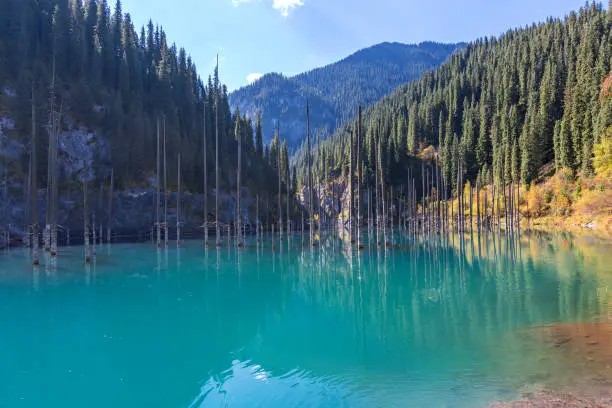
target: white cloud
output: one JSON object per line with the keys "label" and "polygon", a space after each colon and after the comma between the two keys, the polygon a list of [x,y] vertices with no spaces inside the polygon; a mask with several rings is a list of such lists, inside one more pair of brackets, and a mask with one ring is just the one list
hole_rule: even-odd
{"label": "white cloud", "polygon": [[273,8],[280,11],[282,16],[287,17],[290,9],[295,8],[299,6],[303,6],[304,4],[302,0],[274,0],[273,3]]}
{"label": "white cloud", "polygon": [[252,0],[232,0],[232,3],[235,8],[241,4],[250,2]]}
{"label": "white cloud", "polygon": [[[273,0],[272,7],[280,12],[282,16],[287,17],[291,9],[304,5],[303,0]],[[259,2],[262,0],[231,0],[234,7],[237,7],[242,4],[254,2],[255,1]]]}
{"label": "white cloud", "polygon": [[264,75],[261,73],[252,73],[248,75],[247,76],[247,80],[248,84],[251,84],[261,78]]}

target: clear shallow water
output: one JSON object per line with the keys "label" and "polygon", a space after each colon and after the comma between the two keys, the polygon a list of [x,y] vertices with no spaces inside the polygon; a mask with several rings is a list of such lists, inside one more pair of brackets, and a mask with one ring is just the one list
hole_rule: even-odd
{"label": "clear shallow water", "polygon": [[149,244],[130,244],[99,248],[96,264],[86,267],[82,261],[82,247],[65,248],[56,261],[45,259],[39,269],[32,269],[25,249],[0,253],[0,407],[426,407],[471,407],[514,398],[523,385],[555,378],[540,362],[544,360],[540,346],[515,335],[528,328],[551,323],[606,320],[610,313],[608,292],[612,279],[612,244],[604,242],[532,235],[513,245],[504,239],[481,238],[460,246],[458,242],[403,246],[380,251],[373,247],[358,253],[334,239],[315,249],[303,249],[297,237],[273,252],[269,240],[259,249],[255,242],[241,250],[224,248],[203,250],[198,242],[188,242],[180,249],[157,250]]}

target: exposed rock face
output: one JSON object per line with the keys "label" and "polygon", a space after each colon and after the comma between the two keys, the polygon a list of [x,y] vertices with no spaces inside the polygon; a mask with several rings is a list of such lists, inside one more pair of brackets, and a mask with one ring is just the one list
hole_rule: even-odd
{"label": "exposed rock face", "polygon": [[[135,239],[149,232],[156,222],[156,211],[157,193],[155,188],[142,188],[114,192],[110,225],[114,233]],[[63,190],[58,202],[58,224],[63,228],[69,229],[73,237],[79,238],[83,228],[83,203],[82,190],[76,188],[69,191]],[[181,196],[181,210],[180,217],[183,231],[200,231],[205,219],[203,212],[204,204],[203,195],[184,192]],[[25,219],[26,205],[24,198],[20,196],[9,196],[0,207],[0,212],[5,211],[6,217],[0,225],[0,232],[10,225],[11,235],[15,238],[21,237],[28,221]],[[102,225],[105,233],[109,222],[108,199],[108,191],[103,191],[102,202],[98,190],[90,190],[89,201],[90,217],[95,213],[97,229]],[[223,194],[220,197],[220,221],[225,224],[233,223],[235,219],[235,197]],[[168,220],[171,236],[174,236],[177,218],[177,195],[174,191],[168,195]],[[243,197],[243,223],[248,226],[252,221],[251,216],[254,204],[249,197],[249,193],[246,188]],[[45,225],[46,190],[39,190],[39,215],[40,225]],[[214,221],[214,191],[208,198],[209,222]],[[159,216],[162,223],[164,218],[164,200],[163,192],[160,198]]]}
{"label": "exposed rock face", "polygon": [[[95,213],[97,231],[101,223],[105,232],[109,224],[115,233],[136,238],[152,228],[156,220],[157,193],[154,178],[150,180],[149,187],[115,192],[109,221],[109,191],[93,181],[97,179],[108,180],[111,170],[111,158],[109,145],[102,135],[83,127],[69,127],[58,136],[58,174],[60,186],[59,190],[57,219],[60,226],[70,230],[72,240],[81,239],[83,227],[83,195],[82,184],[84,175],[89,184],[89,201],[90,217]],[[12,239],[20,239],[31,220],[26,214],[31,203],[27,203],[27,174],[17,174],[11,167],[20,168],[29,148],[11,137],[14,127],[12,119],[5,115],[0,118],[0,247],[5,246],[5,230],[10,229]],[[181,195],[181,222],[183,231],[200,231],[205,219],[203,212],[204,199],[202,194],[193,194],[187,191]],[[235,218],[235,199],[232,194],[220,194],[220,220],[224,223],[231,223]],[[176,229],[177,209],[177,193],[168,193],[168,221],[172,237]],[[39,222],[42,227],[45,223],[45,209],[48,196],[45,185],[39,184],[38,198]],[[243,192],[243,218],[245,226],[252,222],[248,209],[255,210],[247,188]],[[211,190],[208,198],[209,220],[214,221],[214,209],[215,191]],[[160,200],[160,221],[164,216],[164,201],[162,193]],[[88,163],[86,176],[84,172],[84,160]],[[7,167],[9,175],[5,178]]]}
{"label": "exposed rock face", "polygon": [[6,132],[14,129],[15,125],[12,119],[8,116],[4,116],[0,118],[0,156],[6,159],[13,160],[18,160],[23,150],[23,145],[7,136]]}
{"label": "exposed rock face", "polygon": [[61,133],[58,138],[59,145],[58,152],[60,159],[59,176],[61,180],[74,180],[83,178],[83,163],[85,159],[88,163],[87,180],[90,181],[95,178],[95,172],[92,164],[97,160],[97,171],[105,176],[110,173],[110,150],[105,139],[95,132],[91,132],[81,126],[80,128],[70,129]]}

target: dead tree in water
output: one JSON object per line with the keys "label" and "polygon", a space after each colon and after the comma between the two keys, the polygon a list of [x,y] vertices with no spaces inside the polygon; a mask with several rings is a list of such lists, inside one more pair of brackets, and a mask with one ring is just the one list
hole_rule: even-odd
{"label": "dead tree in water", "polygon": [[323,209],[323,204],[321,188],[322,183],[321,176],[321,154],[320,139],[320,135],[317,131],[316,143],[317,147],[317,192],[318,210],[317,214],[318,216],[317,225],[317,229],[320,236],[321,228],[321,224],[323,220],[323,215],[321,210]]}
{"label": "dead tree in water", "polygon": [[87,170],[87,162],[88,161],[84,160],[83,165],[83,179],[84,209],[84,236],[85,258],[85,262],[89,264],[91,260],[90,253],[89,231],[88,208],[88,193]]}
{"label": "dead tree in water", "polygon": [[163,127],[163,162],[164,184],[164,244],[165,248],[168,248],[169,235],[168,220],[168,199],[167,176],[167,167],[166,144],[166,122],[164,116]]}
{"label": "dead tree in water", "polygon": [[352,218],[353,210],[353,176],[354,172],[353,165],[353,133],[352,129],[349,133],[349,167],[347,179],[348,189],[349,189],[348,196],[349,205],[348,206],[348,213],[349,235],[350,243],[354,242],[353,237],[353,216]]}
{"label": "dead tree in water", "polygon": [[161,246],[161,221],[160,216],[161,194],[161,153],[160,130],[160,122],[158,117],[157,120],[157,169],[156,174],[157,178],[156,205],[156,233],[157,237],[156,243],[158,248],[162,247]]}
{"label": "dead tree in water", "polygon": [[480,198],[480,183],[477,178],[476,185],[476,217],[477,229],[477,233],[480,234],[481,228],[481,219]]}
{"label": "dead tree in water", "polygon": [[237,140],[238,146],[238,155],[237,178],[236,205],[237,208],[236,213],[236,229],[237,247],[243,247],[242,238],[242,233],[241,220],[242,216],[241,201],[241,192],[242,148],[242,143],[240,125],[240,116],[238,112],[236,114],[236,119],[235,136]]}
{"label": "dead tree in water", "polygon": [[49,123],[48,127],[49,139],[48,162],[47,199],[47,206],[45,236],[45,250],[49,250],[52,256],[56,256],[57,250],[57,194],[58,190],[57,185],[58,181],[57,176],[57,152],[58,136],[61,120],[61,113],[62,109],[61,104],[59,114],[56,110],[55,77],[55,56],[54,54],[53,65],[53,74],[50,89],[49,112]]}
{"label": "dead tree in water", "polygon": [[[221,244],[219,206],[220,183],[219,172],[219,98],[219,94],[218,90],[215,90],[215,130],[216,134],[215,153],[215,174],[216,182],[215,205],[215,209],[216,237],[216,244],[218,248]],[[216,71],[218,74],[218,54],[217,59]]]}
{"label": "dead tree in water", "polygon": [[278,211],[279,239],[279,243],[282,243],[283,239],[282,232],[283,228],[282,209],[282,188],[281,165],[281,152],[280,125],[277,121],[277,134],[278,138],[277,153],[277,166],[278,188],[278,198],[277,196],[278,204]]}
{"label": "dead tree in water", "polygon": [[357,232],[357,244],[359,250],[363,248],[361,241],[360,229],[361,211],[361,186],[362,178],[361,155],[362,124],[362,109],[360,104],[358,110],[357,138],[357,173],[358,171],[357,180]]}
{"label": "dead tree in water", "polygon": [[257,195],[256,198],[256,216],[255,220],[256,224],[255,228],[256,230],[256,242],[259,242],[260,240],[260,235],[259,216],[259,195]]}
{"label": "dead tree in water", "polygon": [[421,169],[422,191],[422,201],[421,222],[421,230],[423,237],[425,234],[425,205],[426,195],[425,188],[426,190],[425,183],[425,171],[424,164],[425,163],[421,162]]}
{"label": "dead tree in water", "polygon": [[95,215],[95,211],[92,211],[92,219],[91,223],[92,229],[92,255],[95,260],[96,254],[96,226]]}
{"label": "dead tree in water", "polygon": [[108,210],[107,233],[107,243],[110,244],[112,239],[111,239],[112,217],[112,206],[114,187],[114,169],[111,169],[110,185],[109,190],[109,199]]}
{"label": "dead tree in water", "polygon": [[33,259],[33,265],[39,265],[39,225],[38,202],[37,162],[37,134],[36,113],[34,87],[34,83],[32,86],[32,144],[31,148],[32,150],[31,159],[32,175],[31,188],[32,190],[30,194],[32,200],[33,214],[32,237]]}
{"label": "dead tree in water", "polygon": [[473,193],[474,189],[471,183],[470,184],[470,191],[469,204],[470,224],[470,234],[474,233],[473,232]]}
{"label": "dead tree in water", "polygon": [[376,229],[377,245],[381,245],[380,238],[380,218],[379,201],[380,203],[379,196],[379,186],[381,181],[379,179],[379,166],[377,150],[378,144],[378,138],[380,137],[377,133],[374,136],[375,150],[374,157],[375,166],[374,164],[375,180],[375,207],[376,225]]}
{"label": "dead tree in water", "polygon": [[53,132],[52,159],[52,178],[51,201],[51,228],[50,232],[51,248],[51,256],[57,256],[57,239],[58,235],[57,222],[58,200],[58,139],[60,128],[62,109],[61,103],[59,113],[54,112],[53,127],[52,134]]}
{"label": "dead tree in water", "polygon": [[312,168],[312,156],[311,152],[310,129],[310,121],[309,106],[308,101],[306,105],[307,127],[307,151],[308,173],[308,183],[309,205],[309,228],[310,242],[311,246],[314,246],[314,241],[313,228],[314,224],[313,201],[313,191]]}
{"label": "dead tree in water", "polygon": [[381,138],[379,134],[378,143],[378,156],[380,176],[381,188],[382,210],[383,239],[383,245],[388,245],[387,238],[386,223],[385,198],[385,194],[384,177],[382,161]]}
{"label": "dead tree in water", "polygon": [[181,222],[181,155],[179,152],[178,157],[178,168],[177,175],[178,179],[177,182],[178,186],[177,191],[177,197],[176,220],[176,225],[177,234],[176,243],[179,248],[181,244],[181,232],[180,228]]}
{"label": "dead tree in water", "polygon": [[203,195],[204,207],[204,212],[203,216],[204,222],[204,246],[207,247],[208,245],[208,177],[207,154],[207,148],[206,109],[206,105],[204,105],[203,112],[203,165],[204,187]]}
{"label": "dead tree in water", "polygon": [[287,222],[286,229],[286,233],[289,240],[291,232],[292,226],[292,220],[290,216],[290,205],[291,183],[291,171],[288,163],[287,163],[286,186],[286,218]]}

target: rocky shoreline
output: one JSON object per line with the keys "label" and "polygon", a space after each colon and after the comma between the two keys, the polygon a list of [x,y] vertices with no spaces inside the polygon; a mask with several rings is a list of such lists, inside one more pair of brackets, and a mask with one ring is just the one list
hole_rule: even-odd
{"label": "rocky shoreline", "polygon": [[584,392],[578,391],[548,390],[542,389],[535,392],[530,392],[523,394],[519,400],[508,402],[498,402],[490,405],[490,408],[610,408],[612,405],[612,395],[598,397],[591,395],[584,395]]}

